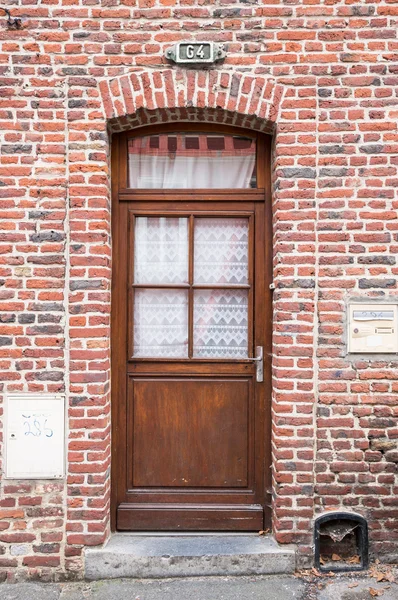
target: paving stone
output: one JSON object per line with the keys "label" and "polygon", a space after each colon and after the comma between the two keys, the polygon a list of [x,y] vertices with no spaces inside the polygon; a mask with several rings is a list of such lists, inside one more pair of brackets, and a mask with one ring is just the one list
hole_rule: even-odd
{"label": "paving stone", "polygon": [[[120,580],[93,583],[91,600],[119,600],[123,599],[136,600],[277,600],[305,600],[304,594],[305,584],[299,580],[292,577],[239,577],[219,578],[207,577],[205,578],[198,578],[166,580],[148,580],[144,581]],[[76,599],[67,597],[61,600],[74,600]]]}
{"label": "paving stone", "polygon": [[60,586],[56,584],[17,583],[12,584],[5,583],[0,585],[0,600],[59,600],[61,592]]}
{"label": "paving stone", "polygon": [[374,578],[358,578],[346,576],[335,581],[331,581],[327,583],[324,589],[318,592],[318,600],[371,600],[373,596],[369,593],[371,589],[382,592],[380,596],[374,596],[374,598],[384,600],[398,600],[398,585],[395,583],[386,583],[388,582],[377,583]]}

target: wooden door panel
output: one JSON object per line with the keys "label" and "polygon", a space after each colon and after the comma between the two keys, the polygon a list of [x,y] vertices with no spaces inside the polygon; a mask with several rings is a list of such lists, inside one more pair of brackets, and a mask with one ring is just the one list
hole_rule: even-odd
{"label": "wooden door panel", "polygon": [[251,396],[250,389],[250,379],[173,379],[154,378],[150,379],[134,379],[128,401],[132,405],[129,414],[132,419],[132,437],[130,444],[133,487],[208,488],[244,488],[248,486],[249,472],[249,420]]}

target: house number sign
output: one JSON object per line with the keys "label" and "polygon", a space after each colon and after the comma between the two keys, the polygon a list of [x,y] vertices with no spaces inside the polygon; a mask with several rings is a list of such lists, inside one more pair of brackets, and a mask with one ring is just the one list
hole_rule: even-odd
{"label": "house number sign", "polygon": [[178,64],[210,64],[223,59],[226,55],[223,44],[219,44],[214,42],[180,42],[166,50],[165,57],[169,60]]}

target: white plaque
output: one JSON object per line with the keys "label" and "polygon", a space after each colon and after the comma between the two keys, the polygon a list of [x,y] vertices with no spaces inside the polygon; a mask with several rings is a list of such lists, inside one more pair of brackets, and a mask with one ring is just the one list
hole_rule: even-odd
{"label": "white plaque", "polygon": [[5,477],[17,479],[56,479],[64,477],[65,471],[65,420],[64,397],[59,395],[37,394],[6,395],[5,418]]}

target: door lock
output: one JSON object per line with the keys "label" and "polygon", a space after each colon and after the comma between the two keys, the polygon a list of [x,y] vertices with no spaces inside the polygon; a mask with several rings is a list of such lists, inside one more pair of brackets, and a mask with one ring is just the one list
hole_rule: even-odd
{"label": "door lock", "polygon": [[256,346],[256,356],[251,358],[244,359],[245,361],[250,362],[255,362],[256,364],[256,381],[259,382],[263,382],[264,378],[263,352],[263,347],[261,346]]}

